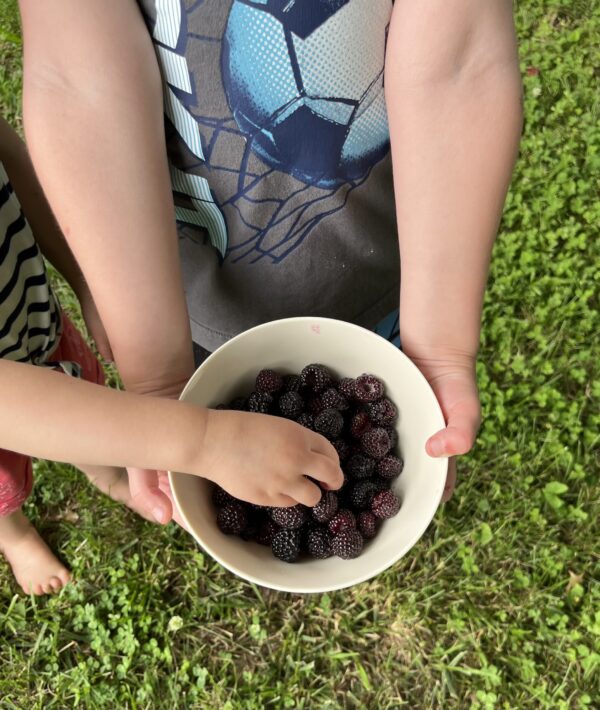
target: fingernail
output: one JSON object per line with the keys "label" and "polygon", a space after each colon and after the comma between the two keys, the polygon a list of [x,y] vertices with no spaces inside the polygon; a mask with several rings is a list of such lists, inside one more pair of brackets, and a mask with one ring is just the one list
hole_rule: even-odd
{"label": "fingernail", "polygon": [[165,509],[160,506],[155,506],[152,511],[153,515],[158,523],[162,524],[164,523],[165,513]]}
{"label": "fingernail", "polygon": [[430,455],[434,457],[438,457],[444,455],[444,447],[442,442],[437,439],[433,439],[428,442],[428,447]]}

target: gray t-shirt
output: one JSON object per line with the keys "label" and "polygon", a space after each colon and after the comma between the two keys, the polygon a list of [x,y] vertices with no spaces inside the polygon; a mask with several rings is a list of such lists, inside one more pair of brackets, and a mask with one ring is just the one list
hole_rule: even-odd
{"label": "gray t-shirt", "polygon": [[301,315],[329,316],[371,327],[398,305],[399,263],[388,127],[383,88],[384,53],[393,0],[139,0],[154,42],[164,81],[166,135],[179,229],[184,278],[194,340],[211,351],[247,327],[278,318]]}

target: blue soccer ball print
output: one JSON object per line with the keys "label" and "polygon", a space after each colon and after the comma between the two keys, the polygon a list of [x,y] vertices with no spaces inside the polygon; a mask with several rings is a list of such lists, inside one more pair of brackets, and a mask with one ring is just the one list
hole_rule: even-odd
{"label": "blue soccer ball print", "polygon": [[227,23],[221,59],[224,87],[233,116],[250,143],[252,150],[270,167],[285,172],[310,185],[329,189],[362,179],[389,151],[389,134],[383,84],[385,47],[392,2],[388,0],[234,0]]}

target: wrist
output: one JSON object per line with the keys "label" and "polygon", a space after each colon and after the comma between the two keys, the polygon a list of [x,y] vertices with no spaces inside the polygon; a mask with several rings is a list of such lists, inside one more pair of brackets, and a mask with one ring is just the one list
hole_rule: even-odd
{"label": "wrist", "polygon": [[403,352],[412,360],[428,379],[434,376],[438,378],[461,373],[474,377],[477,354],[471,350],[449,345],[419,341],[409,340],[405,343],[401,333]]}
{"label": "wrist", "polygon": [[186,402],[167,400],[162,400],[162,407],[163,415],[159,427],[154,431],[160,432],[157,438],[158,447],[156,462],[162,462],[163,469],[198,475],[208,478],[203,472],[209,470],[206,458],[206,446],[209,410]]}
{"label": "wrist", "polygon": [[436,306],[418,309],[406,307],[400,311],[400,339],[403,352],[414,359],[435,360],[451,363],[465,367],[473,367],[479,350],[480,330],[480,315],[461,312],[457,309],[445,309],[441,303]]}

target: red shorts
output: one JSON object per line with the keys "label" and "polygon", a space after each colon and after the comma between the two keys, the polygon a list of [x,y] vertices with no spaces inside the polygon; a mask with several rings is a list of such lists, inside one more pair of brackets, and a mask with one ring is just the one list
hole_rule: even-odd
{"label": "red shorts", "polygon": [[[20,508],[31,492],[33,480],[31,457],[22,454],[0,449],[0,516],[4,516],[14,512]],[[106,384],[103,370],[95,355],[86,343],[83,337],[63,311],[62,316],[63,332],[58,345],[48,359],[52,361],[69,361],[77,363],[80,367],[82,379],[101,385]]]}

